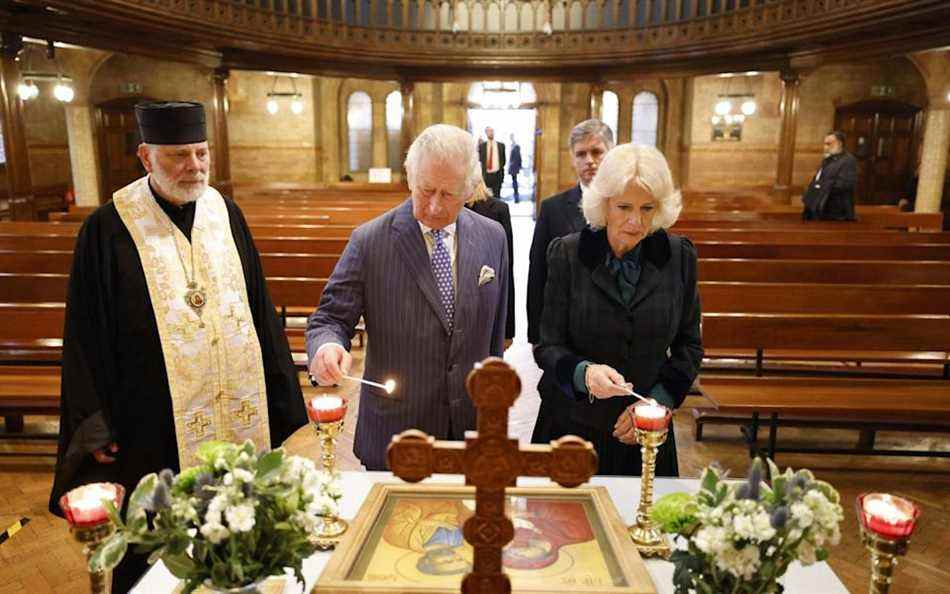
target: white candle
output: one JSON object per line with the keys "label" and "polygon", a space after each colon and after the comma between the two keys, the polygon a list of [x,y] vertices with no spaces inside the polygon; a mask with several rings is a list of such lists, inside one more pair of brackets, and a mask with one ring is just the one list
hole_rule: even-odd
{"label": "white candle", "polygon": [[668,425],[668,419],[669,409],[661,405],[655,404],[639,404],[633,408],[636,426],[640,429],[654,431],[659,431],[665,429]]}
{"label": "white candle", "polygon": [[895,524],[901,522],[905,522],[911,519],[911,515],[898,507],[894,503],[887,494],[880,498],[869,498],[864,501],[864,510],[875,517],[891,524]]}
{"label": "white candle", "polygon": [[311,401],[314,408],[323,411],[333,410],[341,407],[343,403],[343,399],[338,396],[324,396],[315,398]]}
{"label": "white candle", "polygon": [[86,511],[103,507],[102,500],[114,501],[116,494],[116,490],[114,485],[106,483],[94,483],[79,487],[69,492],[68,502],[71,507],[79,511]]}

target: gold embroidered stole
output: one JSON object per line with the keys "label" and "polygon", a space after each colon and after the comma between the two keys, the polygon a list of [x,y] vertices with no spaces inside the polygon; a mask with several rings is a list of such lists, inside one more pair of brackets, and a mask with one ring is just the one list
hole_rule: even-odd
{"label": "gold embroidered stole", "polygon": [[[211,438],[239,443],[250,438],[260,450],[270,448],[267,400],[261,349],[250,310],[242,264],[232,236],[227,207],[220,194],[210,187],[197,201],[190,246],[187,238],[171,221],[154,199],[146,176],[117,191],[112,197],[121,219],[130,232],[141,260],[159,333],[172,401],[180,467],[184,469],[197,464],[196,453],[199,444]],[[206,302],[199,315],[187,304],[186,297],[189,275],[204,291]]]}

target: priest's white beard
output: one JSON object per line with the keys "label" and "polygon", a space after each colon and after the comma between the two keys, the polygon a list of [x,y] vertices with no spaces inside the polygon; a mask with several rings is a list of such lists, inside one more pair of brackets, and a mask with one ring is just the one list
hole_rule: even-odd
{"label": "priest's white beard", "polygon": [[194,181],[199,183],[188,183],[176,182],[172,180],[167,176],[156,166],[150,174],[158,188],[169,200],[179,205],[196,201],[206,191],[208,186],[206,174],[199,174]]}

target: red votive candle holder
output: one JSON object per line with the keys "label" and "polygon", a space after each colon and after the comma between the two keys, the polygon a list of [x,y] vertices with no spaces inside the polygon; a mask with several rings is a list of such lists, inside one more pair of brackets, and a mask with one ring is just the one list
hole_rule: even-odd
{"label": "red votive candle holder", "polygon": [[315,423],[328,423],[340,421],[344,418],[347,410],[347,402],[343,397],[334,395],[321,395],[313,398],[307,402],[307,410],[310,420]]}
{"label": "red votive candle holder", "polygon": [[912,502],[902,498],[882,493],[867,493],[857,496],[857,510],[859,519],[866,530],[885,538],[900,538],[909,537],[914,531],[919,513],[919,508]]}
{"label": "red votive candle holder", "polygon": [[87,484],[76,488],[63,495],[59,500],[59,504],[66,517],[67,521],[73,526],[79,528],[86,528],[96,526],[109,521],[108,513],[103,503],[104,499],[112,502],[116,509],[120,511],[124,495],[124,487],[118,484],[101,482]]}
{"label": "red votive candle holder", "polygon": [[659,431],[666,430],[669,425],[671,417],[671,410],[668,408],[659,404],[640,403],[635,406],[633,410],[634,421],[637,428],[646,431]]}

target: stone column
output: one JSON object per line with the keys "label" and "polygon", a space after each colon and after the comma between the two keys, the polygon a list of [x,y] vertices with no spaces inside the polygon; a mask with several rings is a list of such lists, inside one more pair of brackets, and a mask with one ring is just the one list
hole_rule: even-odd
{"label": "stone column", "polygon": [[372,167],[377,168],[388,167],[387,150],[386,109],[385,95],[382,100],[373,95],[372,102]]}
{"label": "stone column", "polygon": [[230,165],[229,141],[227,115],[229,110],[228,88],[229,70],[224,68],[220,68],[213,71],[212,75],[213,97],[213,139],[215,151],[214,157],[215,187],[223,194],[227,196],[233,196],[233,186]]}
{"label": "stone column", "polygon": [[588,118],[594,118],[601,119],[602,115],[601,111],[602,107],[604,87],[599,83],[592,83],[590,90],[590,101],[589,105]]}
{"label": "stone column", "polygon": [[680,188],[684,182],[681,173],[681,151],[683,144],[683,126],[684,122],[683,109],[683,99],[685,83],[683,78],[664,79],[663,82],[666,92],[665,102],[662,107],[660,113],[663,119],[662,133],[658,141],[658,147],[664,154],[668,162],[675,185]]}
{"label": "stone column", "polygon": [[618,117],[617,130],[613,130],[617,144],[628,143],[632,141],[632,127],[633,117],[632,92],[626,88],[618,93]]}
{"label": "stone column", "polygon": [[[405,163],[405,159],[414,136],[414,119],[413,115],[414,107],[414,95],[415,87],[413,82],[408,80],[404,80],[400,82],[400,90],[402,102],[401,140],[400,145],[401,163]],[[408,182],[403,165],[403,177],[404,181]]]}
{"label": "stone column", "polygon": [[0,110],[2,114],[3,139],[6,159],[6,167],[10,214],[13,220],[35,220],[35,203],[22,112],[22,102],[18,94],[20,75],[16,57],[23,47],[23,43],[21,34],[4,31],[0,34],[0,90]]}
{"label": "stone column", "polygon": [[921,160],[915,208],[916,212],[940,212],[947,168],[948,152],[950,148],[950,50],[936,50],[909,55],[923,76],[928,92],[928,104],[923,141],[921,148]]}
{"label": "stone column", "polygon": [[97,164],[96,154],[95,131],[92,109],[88,104],[64,104],[65,111],[72,177],[76,205],[93,207],[98,206],[103,202],[100,192],[99,168]]}
{"label": "stone column", "polygon": [[790,203],[794,160],[795,144],[799,106],[800,88],[802,77],[800,73],[787,67],[781,71],[782,90],[780,102],[780,109],[781,125],[778,152],[778,162],[775,185],[773,189],[773,195],[778,203]]}

